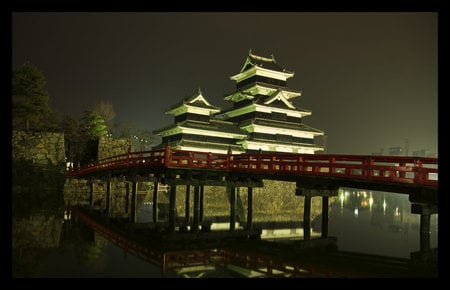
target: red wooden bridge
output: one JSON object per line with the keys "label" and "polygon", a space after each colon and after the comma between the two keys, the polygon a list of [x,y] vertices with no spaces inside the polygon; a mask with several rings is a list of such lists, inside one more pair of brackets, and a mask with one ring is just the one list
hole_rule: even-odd
{"label": "red wooden bridge", "polygon": [[[303,220],[304,240],[310,241],[310,220],[311,200],[313,196],[322,196],[322,238],[327,240],[328,224],[328,196],[336,196],[338,187],[347,187],[394,192],[408,194],[412,212],[421,215],[421,252],[429,254],[430,215],[437,213],[438,195],[438,159],[425,157],[349,155],[261,153],[233,154],[221,154],[205,152],[174,150],[168,146],[163,150],[132,152],[106,158],[68,172],[69,177],[90,179],[89,205],[93,208],[94,179],[107,179],[106,212],[111,210],[111,177],[123,177],[132,183],[131,198],[131,221],[136,220],[137,183],[144,180],[154,182],[153,201],[153,221],[156,222],[157,190],[159,183],[170,185],[169,202],[169,221],[166,231],[174,234],[176,227],[176,185],[186,185],[186,224],[189,220],[189,185],[194,185],[194,217],[190,230],[198,231],[203,204],[202,199],[203,186],[225,186],[230,200],[230,235],[235,232],[236,216],[236,188],[247,187],[247,229],[252,231],[253,187],[262,187],[265,180],[275,180],[296,182],[295,195],[304,195],[304,215]],[[129,193],[127,188],[127,198]]]}
{"label": "red wooden bridge", "polygon": [[295,154],[273,153],[235,154],[223,154],[177,150],[173,150],[168,146],[163,150],[158,150],[135,152],[109,157],[69,171],[69,176],[76,177],[82,177],[92,174],[101,175],[109,170],[138,168],[173,168],[203,170],[216,170],[243,173],[261,174],[267,176],[288,176],[293,180],[297,177],[303,176],[314,177],[327,177],[350,180],[370,181],[400,184],[413,184],[417,186],[438,188],[438,158],[422,157],[396,156],[341,155],[331,154]]}

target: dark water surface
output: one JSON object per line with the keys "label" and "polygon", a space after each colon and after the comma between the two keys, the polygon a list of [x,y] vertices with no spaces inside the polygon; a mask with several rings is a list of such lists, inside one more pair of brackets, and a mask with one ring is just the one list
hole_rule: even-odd
{"label": "dark water surface", "polygon": [[[419,237],[420,221],[420,215],[410,214],[411,206],[407,195],[383,192],[365,191],[354,189],[344,189],[330,208],[329,225],[329,236],[337,237],[338,250],[403,258],[410,258],[410,254],[420,249]],[[70,220],[65,220],[62,228],[59,248],[47,250],[45,255],[41,256],[37,266],[33,266],[30,277],[102,277],[133,278],[137,277],[148,278],[171,277],[238,277],[239,275],[234,272],[219,266],[203,271],[184,273],[168,273],[162,274],[161,267],[145,261],[130,254],[125,254],[123,250],[94,231],[79,223],[75,224]],[[438,215],[431,215],[431,248],[438,248]],[[152,214],[148,212],[149,206],[141,205],[138,214],[138,222],[150,221]],[[317,216],[312,222],[312,237],[320,235],[321,227],[321,217]]]}

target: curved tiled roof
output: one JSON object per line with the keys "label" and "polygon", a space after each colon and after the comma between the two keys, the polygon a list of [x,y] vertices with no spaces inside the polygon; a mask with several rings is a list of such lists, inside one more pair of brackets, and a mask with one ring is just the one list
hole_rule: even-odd
{"label": "curved tiled roof", "polygon": [[246,70],[254,66],[256,66],[267,69],[281,72],[292,73],[292,72],[286,70],[278,65],[273,55],[271,55],[271,58],[264,57],[253,54],[250,50],[243,68],[242,68],[241,72]]}
{"label": "curved tiled roof", "polygon": [[188,96],[179,102],[173,105],[165,111],[168,112],[182,106],[185,104],[192,106],[210,109],[213,110],[220,110],[220,107],[214,106],[210,104],[202,94],[201,90],[199,89],[198,93],[191,96]]}

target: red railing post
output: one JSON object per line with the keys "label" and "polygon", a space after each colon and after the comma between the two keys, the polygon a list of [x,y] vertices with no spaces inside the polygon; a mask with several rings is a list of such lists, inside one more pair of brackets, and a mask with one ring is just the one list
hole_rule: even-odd
{"label": "red railing post", "polygon": [[405,162],[401,162],[402,163],[399,163],[400,168],[401,166],[401,170],[399,170],[399,177],[402,178],[406,178],[406,164]]}
{"label": "red railing post", "polygon": [[231,162],[233,159],[232,153],[231,146],[229,146],[227,153],[226,169],[229,170],[231,169]]}
{"label": "red railing post", "polygon": [[373,164],[374,163],[372,158],[371,157],[367,157],[365,158],[364,158],[362,166],[362,176],[368,178],[372,176],[373,176],[373,169],[371,168]]}
{"label": "red railing post", "polygon": [[422,163],[422,162],[419,157],[414,160],[414,183],[421,184],[422,184],[424,176],[423,178]]}
{"label": "red railing post", "polygon": [[188,166],[192,167],[193,162],[192,158],[193,158],[192,152],[190,150],[188,153],[188,161],[187,159]]}
{"label": "red railing post", "polygon": [[329,172],[328,174],[332,176],[332,174],[333,176],[335,172],[334,167],[336,159],[335,157],[331,155],[330,159],[329,160]]}
{"label": "red railing post", "polygon": [[298,173],[304,172],[302,171],[304,170],[303,163],[304,161],[302,156],[300,156],[298,160],[298,169],[297,167]]}
{"label": "red railing post", "polygon": [[164,162],[164,166],[168,167],[171,163],[171,149],[169,144],[167,144],[165,145]]}
{"label": "red railing post", "polygon": [[128,151],[127,159],[126,160],[126,164],[129,165],[131,164],[132,152],[131,146],[129,146]]}
{"label": "red railing post", "polygon": [[374,164],[374,160],[371,156],[368,161],[367,167],[368,165],[369,167],[369,171],[368,176],[370,177],[374,176],[374,172],[372,167]]}

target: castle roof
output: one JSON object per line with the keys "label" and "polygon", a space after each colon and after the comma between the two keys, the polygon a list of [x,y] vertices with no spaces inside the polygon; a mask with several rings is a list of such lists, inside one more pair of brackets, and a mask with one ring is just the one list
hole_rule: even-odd
{"label": "castle roof", "polygon": [[191,96],[188,96],[179,102],[173,105],[168,109],[166,111],[167,115],[168,114],[181,107],[188,105],[190,106],[202,108],[217,112],[220,111],[220,108],[216,106],[211,105],[202,94],[201,90],[199,87],[198,93]]}
{"label": "castle roof", "polygon": [[270,58],[269,58],[257,55],[252,53],[251,49],[250,48],[248,55],[244,64],[240,72],[242,72],[254,66],[271,70],[287,73],[293,73],[291,72],[286,70],[278,65],[273,55],[273,53]]}

